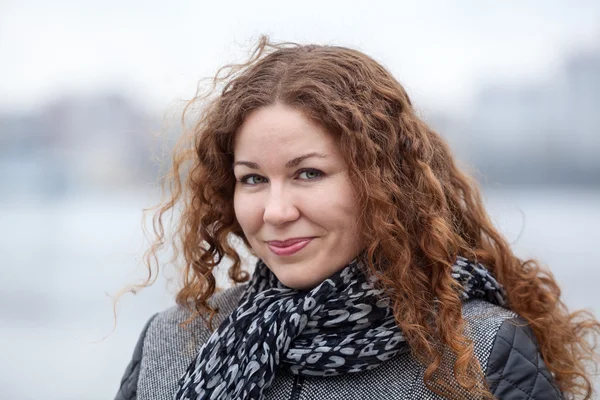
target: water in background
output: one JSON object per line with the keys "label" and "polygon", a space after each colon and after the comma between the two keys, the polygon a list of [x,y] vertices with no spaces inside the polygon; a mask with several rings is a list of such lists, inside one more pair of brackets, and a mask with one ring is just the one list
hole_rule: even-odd
{"label": "water in background", "polygon": [[[113,398],[143,325],[152,314],[173,304],[173,286],[169,289],[162,277],[154,286],[135,296],[126,296],[120,304],[117,329],[108,338],[101,340],[112,330],[112,302],[106,293],[113,294],[125,284],[144,276],[139,261],[145,246],[140,224],[141,209],[152,204],[152,195],[117,195],[72,197],[54,202],[15,204],[0,209],[0,249],[2,256],[0,271],[4,279],[0,289],[0,399],[38,400],[41,392],[46,400],[99,399]],[[573,308],[588,308],[596,313],[600,307],[600,271],[598,267],[600,256],[600,190],[550,188],[530,190],[516,189],[495,189],[486,191],[488,205],[494,220],[512,243],[521,257],[535,256],[550,267],[564,289],[564,299]]]}

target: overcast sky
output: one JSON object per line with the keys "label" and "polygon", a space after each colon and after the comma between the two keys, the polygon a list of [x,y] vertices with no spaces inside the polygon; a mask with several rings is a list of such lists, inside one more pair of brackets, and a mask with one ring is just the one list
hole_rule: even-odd
{"label": "overcast sky", "polygon": [[150,109],[160,112],[177,100],[192,97],[199,79],[213,74],[222,63],[241,60],[261,33],[269,34],[274,40],[325,43],[349,46],[366,52],[388,67],[420,105],[450,111],[463,111],[471,100],[474,92],[482,82],[534,81],[547,79],[560,70],[565,54],[600,43],[600,0],[563,1],[559,0],[503,1],[481,0],[427,1],[268,1],[148,1],[107,0],[95,1],[0,0],[0,109],[19,111],[29,110],[63,94],[96,91],[119,91],[129,95]]}

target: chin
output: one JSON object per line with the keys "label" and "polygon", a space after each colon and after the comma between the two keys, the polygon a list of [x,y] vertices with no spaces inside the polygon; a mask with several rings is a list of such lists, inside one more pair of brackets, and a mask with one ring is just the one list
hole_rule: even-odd
{"label": "chin", "polygon": [[297,290],[303,290],[308,286],[305,282],[299,281],[293,277],[287,277],[287,279],[283,276],[277,276],[277,277],[281,283],[290,288]]}
{"label": "chin", "polygon": [[287,287],[297,290],[309,290],[319,285],[326,277],[319,274],[319,270],[315,271],[313,267],[315,261],[312,257],[306,258],[301,256],[294,260],[293,256],[286,260],[281,260],[276,257],[271,258],[269,253],[263,260],[267,266],[275,275],[280,282]]}
{"label": "chin", "polygon": [[[307,281],[302,279],[302,276],[288,276],[280,274],[275,274],[281,283],[290,288],[297,290],[309,290],[313,288],[318,285],[318,283]],[[306,277],[305,273],[303,276]]]}

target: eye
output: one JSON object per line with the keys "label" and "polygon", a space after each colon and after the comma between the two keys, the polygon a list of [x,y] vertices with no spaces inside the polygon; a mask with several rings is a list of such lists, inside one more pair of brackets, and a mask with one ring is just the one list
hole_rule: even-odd
{"label": "eye", "polygon": [[300,179],[307,180],[315,180],[321,178],[323,174],[322,172],[316,169],[306,169],[301,171],[300,171],[299,175],[298,175]]}
{"label": "eye", "polygon": [[254,174],[250,174],[245,176],[240,179],[240,182],[247,185],[257,185],[266,182],[266,178],[263,177],[259,175]]}

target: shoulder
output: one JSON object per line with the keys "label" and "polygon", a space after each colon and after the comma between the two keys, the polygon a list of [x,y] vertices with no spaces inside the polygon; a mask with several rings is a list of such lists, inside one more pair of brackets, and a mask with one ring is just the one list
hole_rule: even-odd
{"label": "shoulder", "polygon": [[473,341],[476,354],[485,372],[491,392],[497,399],[526,399],[530,400],[545,399],[563,399],[562,395],[556,387],[553,377],[547,368],[540,354],[537,340],[531,328],[526,321],[515,313],[499,306],[480,300],[472,300],[463,305],[463,315],[467,324],[466,333]]}
{"label": "shoulder", "polygon": [[[157,314],[150,323],[147,330],[145,340],[146,343],[145,348],[162,348],[166,351],[179,349],[179,351],[184,351],[189,350],[195,352],[196,348],[207,340],[211,333],[204,319],[198,317],[188,324],[182,327],[181,324],[191,317],[190,311],[178,305],[167,309]],[[213,320],[212,325],[213,329],[219,326],[224,319],[228,317],[235,308],[246,286],[245,284],[235,286],[213,295],[208,302],[212,307],[216,307],[218,311]],[[149,353],[143,355],[151,355]]]}
{"label": "shoulder", "polygon": [[556,386],[554,379],[541,356],[536,338],[530,326],[520,316],[505,321],[497,332],[487,365],[486,373],[491,392],[499,399],[563,399],[562,395]]}
{"label": "shoulder", "polygon": [[[215,316],[216,326],[235,309],[240,298],[247,284],[242,284],[231,287],[221,292],[215,294],[210,298],[208,302],[211,306],[219,308],[219,313]],[[157,314],[148,328],[154,333],[160,330],[164,330],[169,331],[173,329],[180,330],[179,324],[187,320],[190,316],[190,312],[186,308],[176,305],[165,310]],[[197,330],[209,330],[201,318],[197,318],[189,325],[190,329]],[[164,332],[168,334],[173,332]],[[215,322],[212,326],[215,327]]]}
{"label": "shoulder", "polygon": [[118,392],[114,400],[135,400],[137,397],[137,382],[139,377],[140,365],[142,358],[142,351],[144,338],[150,324],[156,316],[158,314],[154,314],[145,325],[134,349],[131,360],[126,368],[120,383]]}
{"label": "shoulder", "polygon": [[[156,314],[148,321],[141,333],[133,353],[132,359],[123,376],[119,390],[115,400],[138,400],[154,398],[158,392],[168,396],[174,392],[173,384],[177,382],[197,352],[198,348],[209,338],[211,333],[207,326],[201,318],[197,318],[183,328],[179,325],[190,317],[190,312],[183,307],[176,305]],[[232,287],[213,295],[209,301],[210,305],[218,308],[219,312],[213,320],[213,328],[217,327],[235,308],[246,286],[243,284]]]}
{"label": "shoulder", "polygon": [[465,334],[473,343],[475,355],[484,369],[487,364],[488,360],[498,333],[501,327],[505,322],[518,317],[517,314],[510,310],[483,300],[474,299],[468,301],[463,304],[462,312],[465,323]]}

